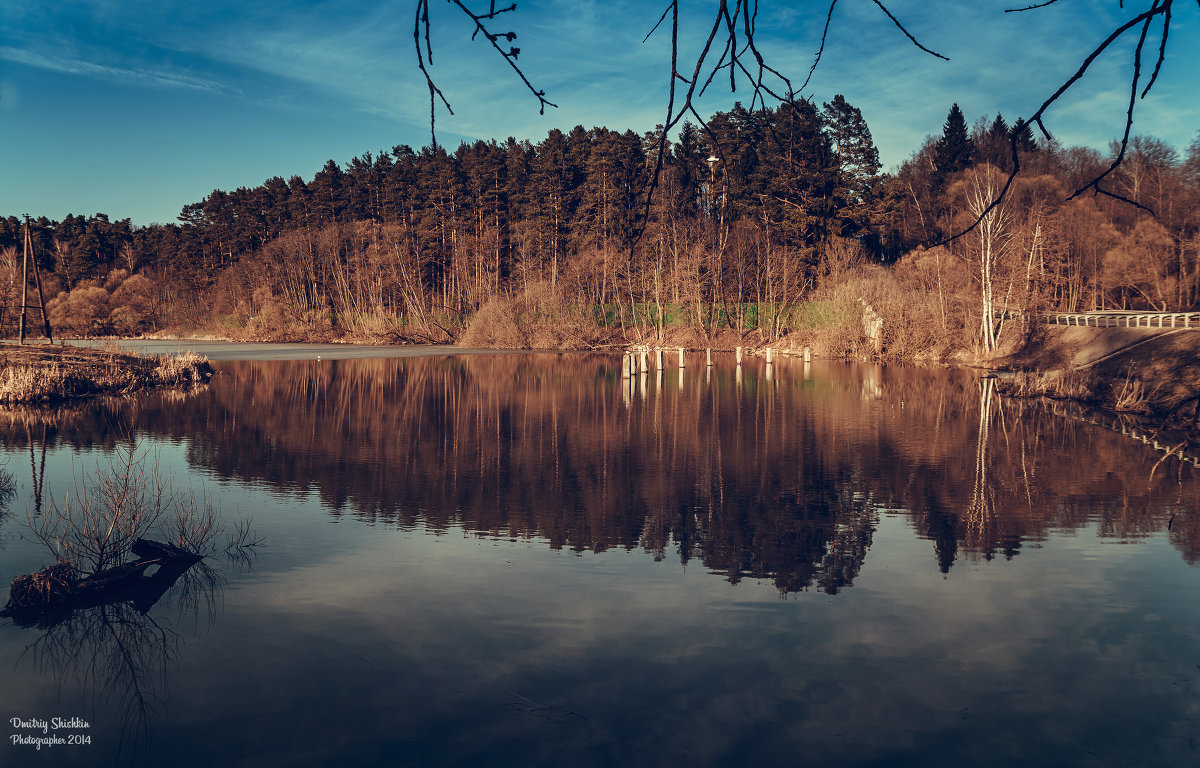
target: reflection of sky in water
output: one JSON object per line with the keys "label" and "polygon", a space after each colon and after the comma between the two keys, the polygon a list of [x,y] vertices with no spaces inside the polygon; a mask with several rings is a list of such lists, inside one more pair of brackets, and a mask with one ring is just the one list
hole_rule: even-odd
{"label": "reflection of sky in water", "polygon": [[[548,548],[541,539],[476,534],[455,523],[439,531],[331,515],[316,490],[278,492],[266,484],[219,478],[183,466],[195,448],[186,440],[155,443],[161,463],[178,478],[191,470],[193,491],[210,494],[226,515],[247,515],[270,540],[250,573],[230,568],[215,611],[194,616],[162,603],[152,611],[181,632],[179,652],[168,665],[162,703],[144,758],[171,765],[212,765],[220,755],[234,765],[737,765],[766,764],[857,765],[1183,765],[1196,758],[1200,732],[1200,569],[1188,566],[1162,530],[1130,543],[1099,535],[1096,520],[1039,534],[1010,559],[961,556],[942,574],[932,548],[909,513],[880,511],[860,572],[834,596],[815,588],[781,597],[772,579],[745,577],[735,586],[694,558],[684,567],[671,553],[659,562],[636,545],[597,553]],[[108,703],[91,709],[92,692],[68,675],[61,682],[20,655],[37,632],[0,623],[0,683],[7,716],[81,715],[93,720],[93,747],[29,755],[7,745],[0,748],[2,765],[106,764],[118,730]],[[12,448],[9,465],[20,485],[12,516],[0,530],[6,541],[0,572],[4,580],[40,565],[40,554],[20,533],[29,494],[28,452]],[[57,447],[48,454],[46,487],[60,488],[72,475],[72,453]],[[75,456],[75,469],[94,465],[94,456]]]}

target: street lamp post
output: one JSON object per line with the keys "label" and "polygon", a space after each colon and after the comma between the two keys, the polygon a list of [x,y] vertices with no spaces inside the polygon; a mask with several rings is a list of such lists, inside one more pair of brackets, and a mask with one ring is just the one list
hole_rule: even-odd
{"label": "street lamp post", "polygon": [[713,154],[707,159],[710,169],[710,183],[708,191],[708,199],[707,212],[711,218],[713,215],[713,204],[715,197],[715,165],[719,162],[719,158]]}

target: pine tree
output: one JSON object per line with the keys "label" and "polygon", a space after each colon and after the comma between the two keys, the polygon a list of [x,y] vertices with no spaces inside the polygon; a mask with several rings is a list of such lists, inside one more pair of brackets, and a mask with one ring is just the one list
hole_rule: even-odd
{"label": "pine tree", "polygon": [[938,174],[943,177],[965,169],[972,163],[972,145],[969,138],[965,119],[958,103],[953,103],[943,128],[943,134],[935,149],[935,161]]}
{"label": "pine tree", "polygon": [[837,94],[831,103],[824,103],[823,119],[826,131],[830,138],[831,147],[842,174],[849,179],[867,181],[875,177],[881,167],[878,150],[873,143],[871,132],[859,109],[848,103],[842,94]]}
{"label": "pine tree", "polygon": [[829,137],[834,160],[837,167],[837,185],[834,192],[838,217],[843,223],[839,228],[844,236],[863,229],[872,223],[871,206],[877,196],[881,163],[869,129],[859,109],[849,104],[842,95],[838,93],[831,103],[825,103],[822,117],[826,133]]}
{"label": "pine tree", "polygon": [[679,135],[679,141],[675,144],[668,171],[672,176],[673,199],[669,202],[673,209],[682,215],[691,217],[697,215],[701,198],[701,189],[710,183],[710,170],[706,167],[700,144],[700,137],[695,127],[691,122],[685,121]]}
{"label": "pine tree", "polygon": [[1015,138],[1018,151],[1022,154],[1036,152],[1038,148],[1034,138],[1031,125],[1022,119],[1018,119],[1012,128],[1011,136]]}
{"label": "pine tree", "polygon": [[385,220],[400,222],[408,233],[414,233],[417,217],[416,212],[419,189],[418,184],[417,155],[409,145],[399,145],[392,148],[393,161],[387,171],[384,183],[385,190],[383,203]]}
{"label": "pine tree", "polygon": [[829,137],[823,130],[821,118],[814,105],[806,99],[782,104],[771,115],[762,115],[770,121],[764,128],[766,136],[758,155],[751,193],[755,195],[754,203],[768,211],[780,243],[792,246],[812,246],[825,239],[836,209],[835,194],[838,178],[837,167]]}
{"label": "pine tree", "polygon": [[541,246],[540,250],[545,256],[552,286],[557,284],[562,263],[566,253],[566,244],[574,215],[576,195],[580,173],[572,157],[579,155],[580,138],[574,130],[572,142],[559,130],[553,129],[537,147],[532,161],[529,187],[532,207],[535,212],[529,219],[537,231]]}
{"label": "pine tree", "polygon": [[1002,114],[998,113],[988,130],[980,130],[978,123],[974,137],[974,155],[977,160],[988,163],[1005,170],[1011,169],[1010,129]]}
{"label": "pine tree", "polygon": [[266,226],[265,238],[269,240],[279,235],[291,220],[288,205],[289,189],[286,181],[280,177],[276,176],[267,180],[263,186],[264,194],[264,206]]}
{"label": "pine tree", "polygon": [[367,151],[361,156],[352,158],[348,165],[344,176],[346,211],[347,220],[356,220],[369,219],[378,221],[381,217],[381,198],[382,176],[373,154]]}
{"label": "pine tree", "polygon": [[507,217],[504,195],[506,168],[505,153],[494,140],[489,142],[479,140],[470,145],[462,144],[455,155],[464,183],[464,220],[469,220],[473,244],[473,277],[478,293],[483,293],[489,280],[492,291],[498,292],[500,284],[508,272],[503,245],[507,228]]}
{"label": "pine tree", "polygon": [[[1009,127],[1001,113],[997,113],[990,130],[990,134],[995,138],[1002,140],[1007,140],[1009,136]],[[1018,123],[1022,122],[1019,119]]]}
{"label": "pine tree", "polygon": [[331,223],[341,220],[347,208],[347,185],[346,176],[340,167],[334,160],[330,159],[316,175],[308,186],[312,194],[314,206],[319,211],[323,223]]}

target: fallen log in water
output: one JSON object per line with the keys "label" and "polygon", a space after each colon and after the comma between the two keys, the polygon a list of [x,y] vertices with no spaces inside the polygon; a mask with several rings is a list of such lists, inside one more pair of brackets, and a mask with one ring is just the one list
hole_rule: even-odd
{"label": "fallen log in water", "polygon": [[[84,576],[70,563],[60,563],[12,579],[9,601],[0,613],[0,617],[23,618],[59,609],[67,609],[110,601],[106,598],[122,599],[143,587],[158,587],[154,590],[159,596],[185,571],[204,557],[174,545],[138,538],[130,549],[140,559]],[[146,571],[157,564],[159,570],[147,577]]]}

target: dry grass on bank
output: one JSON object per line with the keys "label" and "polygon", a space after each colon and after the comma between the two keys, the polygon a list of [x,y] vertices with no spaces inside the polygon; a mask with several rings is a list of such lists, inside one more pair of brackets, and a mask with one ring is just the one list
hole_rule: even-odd
{"label": "dry grass on bank", "polygon": [[1128,376],[1118,389],[1114,386],[1113,409],[1119,412],[1134,413],[1149,413],[1150,396],[1147,388],[1141,380]]}
{"label": "dry grass on bank", "polygon": [[[1106,329],[1048,326],[1040,326],[1031,336],[1030,343],[1019,353],[999,362],[1003,367],[1019,372],[1000,385],[1000,392],[1017,396],[1035,396],[1066,397],[1122,414],[1141,415],[1167,425],[1175,424],[1193,430],[1197,428],[1197,400],[1200,396],[1200,335],[1194,331],[1157,332],[1146,329]],[[1073,387],[1037,383],[1054,380],[1087,382],[1078,394],[1072,392]]]}
{"label": "dry grass on bank", "polygon": [[160,388],[188,387],[205,382],[213,371],[207,359],[194,353],[171,356],[143,357],[123,352],[75,347],[47,345],[16,346],[3,344],[0,348],[0,403],[13,404],[51,403],[99,394],[124,394],[136,391]]}
{"label": "dry grass on bank", "polygon": [[1095,377],[1081,371],[1017,371],[1011,377],[997,380],[997,392],[1010,397],[1037,397],[1042,396],[1058,399],[1068,399],[1089,404],[1098,400],[1097,391],[1098,382]]}

